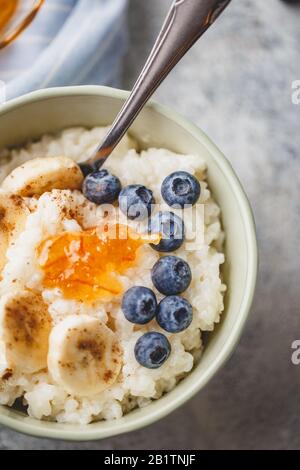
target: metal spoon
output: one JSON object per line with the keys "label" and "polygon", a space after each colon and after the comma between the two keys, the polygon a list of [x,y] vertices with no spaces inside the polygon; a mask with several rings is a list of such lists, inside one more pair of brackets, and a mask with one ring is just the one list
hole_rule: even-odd
{"label": "metal spoon", "polygon": [[168,74],[191,47],[214,22],[232,0],[175,0],[173,3],[149,57],[129,97],[121,109],[105,139],[88,160],[80,165],[84,174],[100,168],[109,156],[126,132],[151,96]]}

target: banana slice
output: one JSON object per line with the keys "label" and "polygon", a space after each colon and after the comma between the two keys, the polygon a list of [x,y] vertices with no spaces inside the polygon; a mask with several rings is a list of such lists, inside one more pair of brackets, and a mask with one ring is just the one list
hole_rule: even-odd
{"label": "banana slice", "polygon": [[26,162],[12,171],[4,180],[2,184],[2,188],[15,194],[26,197],[30,197],[36,195],[40,195],[47,191],[54,189],[80,189],[83,181],[83,175],[78,165],[72,159],[65,157],[46,157],[42,158],[37,158]]}
{"label": "banana slice", "polygon": [[6,192],[0,189],[0,272],[1,272],[6,262],[6,253],[9,246],[12,241],[17,238],[17,237],[24,228],[27,217],[30,212],[26,206],[22,198]]}
{"label": "banana slice", "polygon": [[8,294],[2,297],[0,303],[0,339],[3,352],[7,365],[11,369],[16,369],[26,373],[33,373],[47,367],[48,341],[50,332],[52,327],[52,323],[47,306],[44,302],[40,294],[25,290],[14,293]]}
{"label": "banana slice", "polygon": [[120,346],[116,335],[105,325],[97,319],[86,315],[73,315],[68,317],[54,327],[50,336],[48,360],[48,369],[54,381],[62,386],[68,393],[78,396],[89,396],[100,392],[111,386],[116,380],[120,372],[122,361],[122,355]]}

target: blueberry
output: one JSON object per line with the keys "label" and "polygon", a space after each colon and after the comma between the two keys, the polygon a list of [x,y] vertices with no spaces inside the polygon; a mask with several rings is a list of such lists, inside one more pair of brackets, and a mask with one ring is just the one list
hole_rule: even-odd
{"label": "blueberry", "polygon": [[168,358],[170,354],[171,350],[171,346],[166,336],[160,333],[156,332],[148,332],[139,338],[135,346],[134,352],[137,362],[143,366],[150,369],[156,369],[162,366],[162,365]]}
{"label": "blueberry", "polygon": [[183,331],[187,329],[191,323],[193,316],[193,312],[191,304],[185,299],[178,296],[168,296],[163,299],[159,304],[156,317],[157,321],[161,328],[165,330],[170,333],[178,333]]}
{"label": "blueberry", "polygon": [[106,203],[111,203],[117,200],[118,197],[121,190],[121,185],[120,181],[115,175],[111,175],[107,170],[103,169],[101,170],[95,171],[87,176],[84,181],[83,186],[83,193],[86,198],[91,201],[99,205]]}
{"label": "blueberry", "polygon": [[140,185],[129,185],[122,190],[119,196],[119,206],[121,211],[131,220],[143,220],[150,216],[151,212],[151,207],[155,202],[152,191],[144,186]]}
{"label": "blueberry", "polygon": [[157,307],[157,302],[156,297],[153,291],[145,287],[136,286],[129,289],[124,295],[122,301],[122,310],[127,320],[133,323],[142,325],[147,323],[151,321],[155,316]]}
{"label": "blueberry", "polygon": [[162,183],[161,192],[163,198],[168,205],[173,206],[178,206],[182,208],[186,205],[194,205],[198,200],[200,196],[201,191],[201,187],[198,180],[194,176],[187,172],[183,171],[177,171],[168,176]]}
{"label": "blueberry", "polygon": [[149,229],[151,233],[159,233],[162,237],[161,241],[157,245],[151,244],[151,247],[157,251],[162,252],[170,252],[174,251],[180,247],[183,243],[184,239],[184,224],[183,220],[172,212],[165,211],[167,212],[159,212],[150,220]]}
{"label": "blueberry", "polygon": [[152,281],[158,291],[165,295],[175,295],[184,292],[189,286],[191,282],[192,276],[190,268],[187,262],[178,257],[169,255],[161,258],[156,262],[151,271]]}

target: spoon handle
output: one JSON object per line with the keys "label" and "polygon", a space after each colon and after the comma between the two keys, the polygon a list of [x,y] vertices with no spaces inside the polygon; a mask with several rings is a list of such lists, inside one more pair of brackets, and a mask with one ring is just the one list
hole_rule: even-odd
{"label": "spoon handle", "polygon": [[148,100],[161,83],[174,67],[191,47],[214,22],[232,0],[175,0],[169,12],[159,35],[145,65],[129,97],[123,106],[107,135],[92,157],[86,163],[95,168],[100,168],[124,135]]}

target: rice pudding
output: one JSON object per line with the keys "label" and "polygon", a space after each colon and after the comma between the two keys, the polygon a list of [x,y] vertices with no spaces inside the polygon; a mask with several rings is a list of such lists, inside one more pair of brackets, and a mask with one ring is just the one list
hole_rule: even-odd
{"label": "rice pudding", "polygon": [[[106,133],[106,128],[73,128],[18,149],[2,151],[0,173],[2,184],[0,192],[0,266],[2,270],[0,286],[0,404],[11,406],[20,398],[31,417],[67,423],[87,424],[93,421],[117,419],[137,407],[143,407],[174,388],[202,357],[201,331],[212,331],[221,318],[225,289],[219,267],[224,263],[223,238],[219,208],[215,202],[206,181],[206,163],[199,155],[178,155],[166,149],[150,149],[139,152],[135,141],[127,135],[104,166],[102,174],[84,181],[76,163],[86,159]],[[179,237],[164,237],[159,228],[166,223],[169,230],[179,229]],[[60,180],[57,184],[57,162],[64,165]],[[145,214],[136,205],[139,200],[143,202]],[[181,207],[180,201],[191,202],[188,208]],[[29,184],[23,185],[24,167]],[[39,158],[34,171],[30,162]],[[43,174],[43,165],[48,169],[47,177]],[[36,166],[42,169],[37,179]]]}

